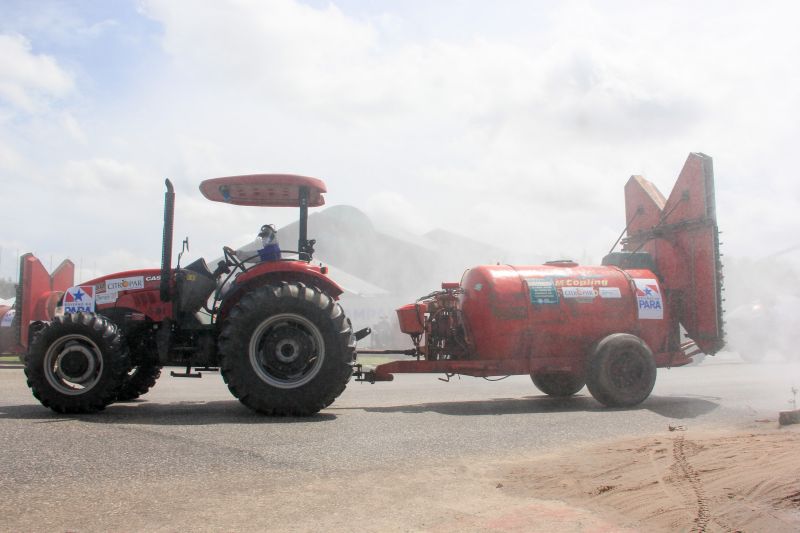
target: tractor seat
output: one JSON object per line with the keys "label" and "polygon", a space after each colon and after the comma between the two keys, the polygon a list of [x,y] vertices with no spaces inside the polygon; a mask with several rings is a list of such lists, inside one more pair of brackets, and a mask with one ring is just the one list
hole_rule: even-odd
{"label": "tractor seat", "polygon": [[186,270],[190,271],[211,279],[214,279],[214,276],[203,258],[200,258],[183,268]]}
{"label": "tractor seat", "polygon": [[180,311],[187,313],[194,313],[200,310],[206,302],[216,287],[216,280],[202,257],[182,269],[186,275],[178,276],[178,290]]}

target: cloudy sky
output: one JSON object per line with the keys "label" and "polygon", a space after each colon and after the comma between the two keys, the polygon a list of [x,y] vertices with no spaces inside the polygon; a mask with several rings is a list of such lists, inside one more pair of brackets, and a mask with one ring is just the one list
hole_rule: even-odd
{"label": "cloudy sky", "polygon": [[33,251],[49,264],[70,256],[88,274],[159,264],[164,177],[173,180],[178,194],[176,240],[189,234],[194,255],[216,256],[222,244],[237,245],[249,240],[263,221],[284,224],[297,216],[294,210],[239,208],[206,202],[196,188],[203,178],[245,173],[286,172],[322,177],[328,184],[328,204],[351,204],[369,213],[384,227],[412,234],[443,228],[508,248],[520,258],[569,257],[599,261],[624,225],[623,186],[630,174],[645,174],[667,195],[689,151],[701,151],[715,157],[719,222],[727,255],[759,257],[800,243],[800,185],[796,161],[800,136],[800,38],[797,2],[590,2],[426,0],[380,1],[265,0],[209,1],[0,1],[0,277],[13,276],[16,252]]}

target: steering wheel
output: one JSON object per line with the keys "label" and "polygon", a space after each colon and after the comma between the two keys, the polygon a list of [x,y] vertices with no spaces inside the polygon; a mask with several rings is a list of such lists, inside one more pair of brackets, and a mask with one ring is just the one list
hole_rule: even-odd
{"label": "steering wheel", "polygon": [[242,270],[246,270],[244,264],[237,258],[234,250],[228,246],[224,246],[223,251],[226,262]]}

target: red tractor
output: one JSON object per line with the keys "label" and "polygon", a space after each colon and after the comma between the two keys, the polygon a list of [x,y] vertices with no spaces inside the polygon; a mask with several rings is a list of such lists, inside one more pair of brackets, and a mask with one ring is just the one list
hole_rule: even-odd
{"label": "red tractor", "polygon": [[[391,362],[369,370],[357,370],[360,380],[391,381],[394,373],[431,373],[460,374],[481,377],[529,374],[539,390],[553,397],[572,396],[586,385],[595,399],[608,406],[634,406],[648,397],[655,383],[656,368],[690,364],[692,355],[700,353],[714,354],[724,345],[721,301],[722,279],[715,208],[712,159],[704,154],[691,153],[668,200],[650,182],[639,176],[632,176],[626,187],[627,238],[623,240],[623,251],[608,254],[599,266],[581,266],[567,259],[534,266],[490,265],[468,269],[459,283],[443,283],[441,289],[397,310],[401,330],[411,336],[416,360]],[[692,341],[681,342],[680,324]]]}
{"label": "red tractor", "polygon": [[[295,259],[249,263],[228,247],[214,272],[200,259],[183,268],[171,269],[172,229],[174,194],[167,180],[162,269],[121,272],[72,287],[72,264],[66,264],[51,277],[31,254],[22,258],[21,280],[12,319],[0,308],[0,340],[10,337],[13,350],[24,355],[29,387],[43,404],[59,412],[89,412],[145,392],[155,381],[163,365],[186,365],[186,371],[178,376],[199,377],[199,370],[220,370],[234,397],[258,412],[279,415],[310,415],[331,404],[354,375],[358,381],[392,381],[394,373],[440,373],[482,377],[530,374],[535,385],[551,397],[572,396],[586,384],[595,399],[608,406],[633,406],[648,398],[656,380],[656,368],[688,364],[695,353],[715,354],[723,345],[721,270],[711,157],[691,153],[668,200],[646,179],[634,175],[626,186],[626,234],[621,252],[608,253],[600,266],[581,266],[565,259],[534,266],[490,265],[468,269],[460,283],[444,283],[439,290],[397,310],[401,330],[410,335],[415,347],[409,350],[365,350],[361,353],[393,353],[413,356],[415,360],[390,362],[369,370],[355,363],[357,341],[370,333],[368,327],[355,334],[336,300],[343,290],[326,276],[326,268],[310,264],[314,241],[307,240],[307,208],[323,204],[324,183],[316,179],[293,176],[260,175],[213,179],[203,182],[200,189],[208,199],[241,205],[300,206],[300,236]],[[681,342],[681,325],[691,341]]]}
{"label": "red tractor", "polygon": [[223,247],[224,258],[212,271],[202,258],[184,267],[171,268],[174,191],[167,179],[161,269],[133,270],[105,276],[72,287],[73,265],[68,261],[51,277],[31,253],[21,257],[21,278],[14,310],[4,310],[6,343],[15,352],[24,354],[25,374],[35,397],[45,406],[62,413],[96,412],[114,401],[134,399],[154,385],[162,366],[185,366],[187,371],[172,376],[200,377],[198,370],[220,370],[232,394],[248,407],[264,414],[307,416],[327,407],[341,394],[352,375],[356,340],[370,331],[354,333],[337,300],[343,289],[326,276],[327,268],[311,264],[315,241],[307,238],[308,207],[324,205],[325,184],[318,179],[288,175],[249,175],[205,180],[200,191],[210,200],[249,206],[300,206],[299,250],[282,252],[295,258],[263,261]]}

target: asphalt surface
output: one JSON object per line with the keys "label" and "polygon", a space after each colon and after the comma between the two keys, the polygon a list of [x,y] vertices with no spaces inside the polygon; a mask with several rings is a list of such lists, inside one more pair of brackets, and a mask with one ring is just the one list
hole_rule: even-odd
{"label": "asphalt surface", "polygon": [[[332,406],[312,418],[267,418],[251,412],[232,397],[218,374],[207,374],[201,379],[181,379],[163,376],[152,391],[138,401],[112,405],[96,415],[61,416],[43,407],[30,395],[21,369],[0,369],[0,495],[5,504],[0,523],[1,530],[85,530],[277,529],[268,524],[295,524],[298,531],[307,529],[307,518],[327,502],[342,499],[325,493],[335,486],[346,492],[348,481],[360,473],[373,472],[390,485],[392,476],[403,471],[519,454],[542,453],[579,443],[664,431],[667,426],[713,427],[746,427],[777,420],[777,411],[790,408],[791,386],[800,386],[800,364],[772,363],[757,365],[741,362],[735,354],[722,354],[695,367],[661,369],[653,395],[636,409],[606,409],[592,399],[585,389],[569,400],[553,400],[539,393],[526,376],[514,376],[496,383],[467,377],[444,383],[432,375],[397,376],[395,382],[370,385],[353,382]],[[271,499],[282,493],[294,502],[293,486],[311,487],[316,479],[333,484],[279,512],[271,508],[267,522],[264,512],[249,508],[242,501],[257,484],[262,498]],[[228,522],[219,518],[242,504],[252,516]]]}

